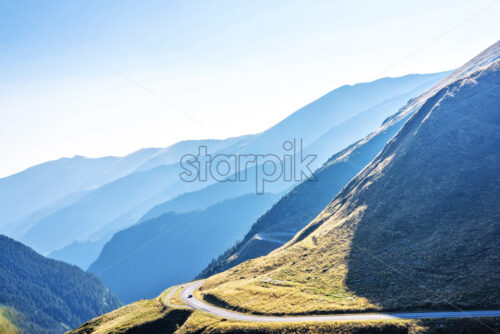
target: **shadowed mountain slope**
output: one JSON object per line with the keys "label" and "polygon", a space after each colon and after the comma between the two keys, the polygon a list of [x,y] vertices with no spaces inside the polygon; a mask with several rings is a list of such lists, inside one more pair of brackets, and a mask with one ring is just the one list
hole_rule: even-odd
{"label": "shadowed mountain slope", "polygon": [[[318,156],[311,165],[312,171],[321,166],[329,157],[378,128],[381,122],[387,117],[393,114],[411,98],[425,91],[446,76],[450,72],[441,72],[432,74],[414,74],[396,78],[385,78],[366,83],[342,86],[300,109],[273,127],[264,132],[251,137],[245,145],[240,147],[237,153],[242,154],[249,154],[274,153],[280,156],[285,153],[282,148],[283,143],[294,139],[301,140],[305,153]],[[153,218],[170,211],[183,212],[204,208],[225,199],[256,191],[256,169],[252,167],[246,171],[248,181],[228,182],[219,182],[197,191],[184,194],[178,197],[154,207],[142,217],[141,221]],[[275,182],[265,184],[265,192],[280,192],[297,184],[299,179],[288,183],[280,179]]]}
{"label": "shadowed mountain slope", "polygon": [[498,308],[500,304],[500,205],[500,42],[497,42],[428,92],[408,104],[407,108],[418,106],[417,110],[373,162],[352,180],[318,216],[286,245],[264,257],[248,261],[206,280],[201,292],[207,300],[238,309],[258,313],[312,313],[342,311],[447,308]]}
{"label": "shadowed mountain slope", "polygon": [[97,277],[69,264],[45,258],[22,244],[0,234],[0,305],[11,307],[22,314],[19,320],[21,327],[29,333],[61,333],[75,326],[100,314],[111,311],[121,305],[117,297],[107,289]]}
{"label": "shadowed mountain slope", "polygon": [[315,179],[306,181],[300,184],[278,201],[270,210],[260,217],[243,239],[227,250],[218,258],[214,260],[200,273],[199,277],[205,278],[230,268],[247,260],[265,255],[271,251],[281,246],[287,242],[327,205],[344,186],[375,157],[400,128],[409,117],[408,113],[403,112],[387,122],[377,131],[336,154],[324,165],[315,172]]}
{"label": "shadowed mountain slope", "polygon": [[[341,87],[300,109],[273,127],[259,134],[223,140],[205,140],[181,142],[165,149],[144,149],[122,158],[113,158],[109,166],[86,177],[77,188],[68,190],[60,197],[53,200],[46,196],[44,206],[27,210],[22,198],[17,202],[25,215],[8,229],[15,232],[14,236],[44,254],[58,250],[57,257],[84,266],[93,259],[80,256],[79,252],[89,245],[89,254],[98,252],[102,244],[115,232],[136,222],[153,207],[184,193],[192,192],[169,203],[169,210],[160,210],[153,217],[170,211],[183,212],[202,209],[222,200],[255,191],[255,180],[227,184],[219,183],[210,188],[211,182],[180,182],[178,175],[181,169],[177,163],[182,155],[189,153],[197,154],[199,145],[208,146],[210,153],[242,154],[273,153],[281,157],[283,141],[294,139],[302,139],[305,145],[316,140],[316,148],[320,157],[314,163],[313,170],[321,165],[331,155],[375,129],[383,118],[395,112],[396,107],[415,92],[439,80],[444,73],[421,75],[409,75],[397,78],[385,78],[371,82]],[[293,186],[297,182],[281,182],[267,183],[266,191],[278,193]],[[337,145],[324,145],[318,140],[327,130],[331,134],[325,137],[325,141],[337,141]],[[379,104],[391,102],[394,108],[377,108]],[[43,189],[50,188],[51,175],[47,175]],[[89,191],[81,199],[76,199],[75,192]],[[72,196],[72,201],[65,200],[64,196]],[[208,190],[196,191],[208,185]],[[256,173],[251,167],[247,173]],[[24,193],[30,193],[30,189],[25,189]],[[158,173],[162,168],[165,173]],[[7,204],[6,211],[11,210]]]}
{"label": "shadowed mountain slope", "polygon": [[[315,179],[305,181],[297,186],[273,206],[264,216],[260,217],[243,239],[214,260],[200,273],[199,277],[207,277],[232,267],[247,260],[264,255],[279,247],[288,241],[327,205],[342,188],[377,155],[387,142],[401,127],[416,107],[404,108],[387,119],[380,128],[364,138],[349,146],[353,133],[357,133],[360,137],[365,133],[375,128],[373,121],[377,120],[379,125],[390,111],[395,111],[411,98],[432,87],[437,81],[431,80],[412,90],[383,102],[334,127],[312,143],[306,148],[306,152],[323,157],[341,147],[348,146],[333,156],[321,167],[315,173]],[[450,72],[444,72],[433,78],[443,78]],[[154,209],[165,210],[160,205]],[[365,114],[371,114],[368,119]],[[153,209],[149,214],[155,214]]]}

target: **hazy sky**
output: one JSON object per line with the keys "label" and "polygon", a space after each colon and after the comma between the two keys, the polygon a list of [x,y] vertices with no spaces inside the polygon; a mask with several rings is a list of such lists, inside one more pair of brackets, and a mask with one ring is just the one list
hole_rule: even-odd
{"label": "hazy sky", "polygon": [[372,80],[380,77],[441,71],[457,67],[500,38],[500,1],[487,0],[463,1],[346,1],[295,0],[146,1],[142,0],[90,1],[44,1],[0,0],[0,177],[44,161],[77,154],[93,157],[105,155],[122,155],[143,147],[163,147],[183,139],[220,138],[263,131],[297,109],[340,85]]}

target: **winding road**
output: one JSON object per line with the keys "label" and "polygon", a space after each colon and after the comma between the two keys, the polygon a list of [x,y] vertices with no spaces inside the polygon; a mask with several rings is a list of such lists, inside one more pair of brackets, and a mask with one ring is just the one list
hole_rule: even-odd
{"label": "winding road", "polygon": [[500,316],[500,310],[468,311],[427,312],[413,313],[381,313],[359,314],[326,315],[310,316],[265,316],[245,314],[227,310],[206,303],[198,299],[194,295],[194,291],[202,285],[204,281],[197,281],[197,282],[185,284],[182,286],[178,286],[172,289],[165,298],[166,304],[178,307],[183,307],[170,304],[170,297],[180,288],[182,288],[180,295],[182,299],[188,307],[199,310],[224,318],[234,320],[254,322],[314,322],[337,321],[383,320],[386,319],[420,319],[443,318],[464,318]]}

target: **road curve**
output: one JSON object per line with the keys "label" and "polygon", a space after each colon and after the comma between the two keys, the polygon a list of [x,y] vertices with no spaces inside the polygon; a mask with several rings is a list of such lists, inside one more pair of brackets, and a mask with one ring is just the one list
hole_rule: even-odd
{"label": "road curve", "polygon": [[441,318],[461,318],[484,317],[500,316],[500,310],[470,311],[444,312],[397,313],[382,313],[360,314],[325,315],[315,316],[264,316],[244,314],[220,308],[206,303],[198,299],[194,296],[194,292],[204,281],[199,281],[188,285],[181,291],[181,299],[190,307],[196,309],[224,318],[234,320],[254,322],[314,322],[337,321],[383,320],[386,319],[418,319]]}

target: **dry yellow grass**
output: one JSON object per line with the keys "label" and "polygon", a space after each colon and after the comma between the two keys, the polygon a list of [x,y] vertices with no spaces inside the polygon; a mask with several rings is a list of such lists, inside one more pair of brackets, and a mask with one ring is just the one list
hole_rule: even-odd
{"label": "dry yellow grass", "polygon": [[417,334],[425,333],[429,334],[438,333],[473,333],[477,334],[497,332],[500,329],[499,318],[484,318],[482,319],[450,319],[424,320],[389,320],[377,321],[343,322],[307,323],[255,323],[233,322],[229,321],[225,322],[220,322],[206,328],[198,333],[265,333],[269,334],[302,333],[306,334],[319,333],[349,334],[374,333],[394,333]]}
{"label": "dry yellow grass", "polygon": [[[325,223],[333,225],[329,230],[336,233],[323,233],[324,229],[313,233],[297,244],[296,238],[286,245],[267,256],[251,260],[223,273],[209,278],[202,287],[199,296],[209,301],[242,311],[258,314],[296,314],[346,312],[380,310],[380,306],[362,297],[357,296],[355,292],[350,290],[345,283],[348,269],[347,262],[353,231],[349,228],[338,228],[349,226],[363,214],[364,206],[344,218],[339,213]],[[312,223],[323,222],[324,217],[320,216]]]}
{"label": "dry yellow grass", "polygon": [[10,318],[14,313],[12,310],[4,307],[0,307],[0,333],[5,334],[16,334],[20,332],[18,328],[13,324]]}
{"label": "dry yellow grass", "polygon": [[135,329],[149,324],[155,326],[156,322],[159,326],[164,319],[175,322],[176,318],[171,315],[168,317],[173,309],[165,307],[159,298],[151,300],[141,300],[118,309],[114,311],[91,320],[85,323],[77,329],[73,330],[67,333],[82,334],[93,333],[97,334],[112,333],[126,333],[133,328]]}
{"label": "dry yellow grass", "polygon": [[482,161],[499,161],[498,142],[491,138],[497,129],[479,122],[471,123],[468,118],[498,119],[500,59],[490,65],[447,85],[426,100],[400,131],[376,158],[345,187],[327,207],[288,243],[268,255],[247,262],[207,279],[198,293],[207,301],[225,307],[256,314],[313,314],[388,310],[472,309],[499,308],[500,299],[498,262],[500,258],[498,246],[500,208],[498,204],[500,189],[498,167]]}
{"label": "dry yellow grass", "polygon": [[180,293],[182,289],[181,290],[180,288],[176,290],[170,299],[170,303],[174,305],[184,306],[186,305],[182,299],[181,298]]}
{"label": "dry yellow grass", "polygon": [[[201,333],[277,333],[283,334],[288,333],[307,333],[311,334],[316,333],[368,333],[373,332],[396,333],[424,333],[427,328],[412,320],[396,320],[392,321],[354,322],[300,323],[252,323],[229,321],[212,323],[202,329]],[[177,333],[188,334],[194,332],[184,331],[182,329]]]}
{"label": "dry yellow grass", "polygon": [[[140,310],[141,307],[151,308],[151,304],[135,303],[134,308],[122,308],[119,315],[111,315],[117,311],[102,317],[97,318],[72,332],[89,334],[120,333],[136,334],[147,333],[205,334],[212,333],[299,333],[349,333],[353,334],[364,333],[404,333],[408,334],[431,333],[455,333],[458,327],[465,333],[488,333],[500,330],[500,318],[466,319],[407,320],[391,320],[344,322],[300,323],[250,323],[223,319],[198,311],[194,311],[186,318],[180,319],[182,322],[174,323],[180,318],[172,307],[162,315],[167,321],[162,322],[156,321],[151,322],[148,316],[141,320],[140,314],[144,314],[144,310]],[[135,320],[127,322],[126,327],[123,320],[127,318]],[[98,326],[89,326],[93,321],[95,324],[99,318]],[[186,310],[177,310],[182,312]]]}
{"label": "dry yellow grass", "polygon": [[89,321],[78,328],[68,333],[75,334],[96,334],[119,333],[125,334],[158,333],[194,334],[223,333],[358,333],[380,332],[387,333],[453,333],[456,328],[462,328],[464,332],[483,333],[488,333],[492,330],[500,330],[500,318],[468,319],[403,320],[398,319],[374,321],[303,323],[251,323],[224,319],[200,311],[188,310],[184,308],[166,307],[161,301],[170,290],[169,289],[153,300],[142,300],[126,306],[112,312]]}
{"label": "dry yellow grass", "polygon": [[81,326],[80,328],[69,332],[72,333],[109,333],[113,331],[118,332],[124,332],[128,329],[142,323],[155,320],[161,317],[163,305],[159,304],[157,300],[142,300],[137,302],[127,305],[114,311],[89,321]]}
{"label": "dry yellow grass", "polygon": [[175,331],[176,334],[207,333],[312,333],[357,333],[361,332],[366,333],[372,331],[381,332],[382,328],[384,333],[423,333],[428,327],[419,323],[418,321],[408,320],[375,321],[353,322],[335,322],[313,323],[273,323],[245,322],[220,319],[202,312],[196,311],[190,317],[180,328]]}

